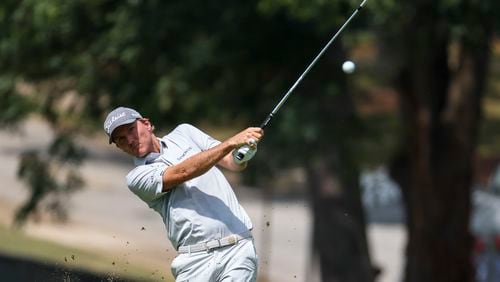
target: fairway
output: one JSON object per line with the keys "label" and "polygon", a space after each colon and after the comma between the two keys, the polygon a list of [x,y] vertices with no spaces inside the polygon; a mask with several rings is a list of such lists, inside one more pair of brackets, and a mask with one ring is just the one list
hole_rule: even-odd
{"label": "fairway", "polygon": [[[51,266],[55,269],[64,269],[67,276],[73,271],[78,272],[84,271],[93,273],[110,281],[116,280],[137,281],[169,281],[167,277],[162,277],[156,270],[141,266],[131,264],[125,256],[120,257],[106,256],[76,248],[72,248],[64,246],[51,242],[30,237],[17,230],[0,225],[0,256],[21,260],[26,260],[40,262],[41,265]],[[28,273],[32,269],[23,269]]]}

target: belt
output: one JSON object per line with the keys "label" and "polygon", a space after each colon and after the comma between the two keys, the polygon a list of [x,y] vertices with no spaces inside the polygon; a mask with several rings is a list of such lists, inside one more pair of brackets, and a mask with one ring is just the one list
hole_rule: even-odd
{"label": "belt", "polygon": [[192,253],[204,251],[208,251],[214,249],[226,246],[233,245],[242,240],[248,238],[252,237],[252,232],[248,231],[240,234],[233,234],[223,238],[219,239],[212,240],[192,245],[184,246],[180,246],[178,249],[178,253]]}

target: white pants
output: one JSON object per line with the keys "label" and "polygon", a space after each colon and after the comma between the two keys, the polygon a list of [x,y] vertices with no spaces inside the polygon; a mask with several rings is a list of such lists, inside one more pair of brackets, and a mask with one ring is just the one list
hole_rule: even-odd
{"label": "white pants", "polygon": [[219,248],[208,251],[203,251],[189,254],[189,253],[180,254],[172,261],[171,268],[173,275],[178,282],[185,281],[193,282],[238,281],[252,282],[256,281],[257,277],[258,260],[253,240],[251,237],[240,241],[233,245]]}

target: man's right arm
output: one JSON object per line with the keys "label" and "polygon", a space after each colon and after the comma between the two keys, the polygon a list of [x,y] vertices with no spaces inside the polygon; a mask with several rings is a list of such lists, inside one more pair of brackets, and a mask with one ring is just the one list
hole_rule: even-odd
{"label": "man's right arm", "polygon": [[163,173],[163,192],[166,192],[176,186],[205,173],[222,159],[226,155],[234,149],[233,145],[226,142],[223,142],[208,150],[199,153],[190,157],[178,164],[166,168]]}
{"label": "man's right arm", "polygon": [[246,144],[250,138],[259,141],[263,134],[262,128],[252,127],[241,132],[221,143],[207,150],[192,156],[180,163],[166,168],[163,173],[163,187],[162,191],[166,192],[178,185],[205,173],[211,168],[218,163],[235,149]]}

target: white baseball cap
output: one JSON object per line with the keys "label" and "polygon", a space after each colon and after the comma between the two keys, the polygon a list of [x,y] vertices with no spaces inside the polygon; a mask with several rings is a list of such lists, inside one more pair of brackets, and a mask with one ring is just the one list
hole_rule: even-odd
{"label": "white baseball cap", "polygon": [[113,143],[112,142],[112,134],[114,130],[118,127],[122,125],[129,124],[134,122],[138,119],[142,118],[141,114],[135,110],[130,108],[124,107],[118,107],[109,113],[104,123],[104,129],[109,138],[109,144]]}

